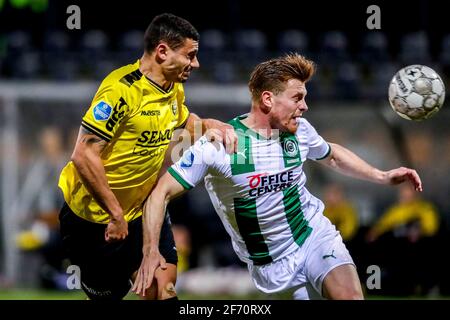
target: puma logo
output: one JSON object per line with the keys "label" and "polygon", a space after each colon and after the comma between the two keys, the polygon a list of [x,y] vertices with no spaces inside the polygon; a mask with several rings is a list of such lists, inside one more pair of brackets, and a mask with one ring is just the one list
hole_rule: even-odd
{"label": "puma logo", "polygon": [[325,255],[321,258],[325,259],[331,257],[337,259],[334,255],[334,250],[332,250],[331,254],[327,255]]}

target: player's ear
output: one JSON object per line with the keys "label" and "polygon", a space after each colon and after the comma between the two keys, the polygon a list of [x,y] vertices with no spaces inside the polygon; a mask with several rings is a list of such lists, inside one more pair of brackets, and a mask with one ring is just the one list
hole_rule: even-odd
{"label": "player's ear", "polygon": [[165,43],[164,42],[160,42],[156,47],[155,49],[156,57],[158,60],[163,61],[167,60],[168,56],[168,51],[170,50],[169,46]]}
{"label": "player's ear", "polygon": [[270,91],[263,91],[261,94],[261,110],[266,113],[268,113],[271,111],[273,103],[273,93]]}

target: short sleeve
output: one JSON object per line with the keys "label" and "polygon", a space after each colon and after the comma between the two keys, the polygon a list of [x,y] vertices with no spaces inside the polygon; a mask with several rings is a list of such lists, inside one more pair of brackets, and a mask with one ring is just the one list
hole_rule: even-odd
{"label": "short sleeve", "polygon": [[112,84],[108,83],[105,79],[98,90],[92,102],[90,107],[82,119],[82,126],[103,139],[109,142],[115,135],[123,119],[131,112],[130,101],[126,91],[128,88],[120,83]]}
{"label": "short sleeve", "polygon": [[180,107],[178,123],[177,122],[176,128],[179,128],[184,127],[186,123],[190,113],[186,105],[185,104],[185,98],[183,86],[180,84],[179,88],[178,97],[177,95],[178,104]]}
{"label": "short sleeve", "polygon": [[314,160],[320,160],[325,158],[331,153],[331,148],[327,142],[318,134],[316,130],[306,119],[302,119],[306,127],[308,146],[308,153],[307,158]]}
{"label": "short sleeve", "polygon": [[201,137],[195,144],[185,151],[181,159],[171,166],[167,171],[186,189],[190,189],[196,186],[200,182],[201,182],[210,169],[222,164],[226,161],[225,151],[222,145],[218,145],[208,142],[205,137]]}

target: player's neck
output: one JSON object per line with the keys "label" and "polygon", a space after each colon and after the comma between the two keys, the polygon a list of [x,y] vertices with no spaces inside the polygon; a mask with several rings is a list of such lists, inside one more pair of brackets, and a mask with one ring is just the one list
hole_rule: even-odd
{"label": "player's neck", "polygon": [[272,134],[272,128],[271,128],[269,120],[267,116],[256,111],[252,110],[248,115],[248,117],[240,121],[243,123],[243,124],[254,131],[259,133],[267,138],[269,138]]}
{"label": "player's neck", "polygon": [[139,70],[142,74],[153,82],[159,85],[161,88],[166,89],[170,87],[171,83],[171,82],[166,80],[164,75],[158,65],[154,64],[149,54],[145,53],[144,53],[142,57],[140,59]]}

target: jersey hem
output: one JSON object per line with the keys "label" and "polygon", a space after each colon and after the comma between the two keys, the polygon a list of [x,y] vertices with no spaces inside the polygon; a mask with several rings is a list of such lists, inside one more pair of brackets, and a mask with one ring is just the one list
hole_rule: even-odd
{"label": "jersey hem", "polygon": [[[90,217],[94,216],[92,214],[86,215],[82,215],[72,208],[67,200],[65,198],[65,202],[71,211],[78,217],[88,222],[98,224],[105,225],[109,223],[109,219],[100,221],[94,219],[90,219]],[[124,217],[127,222],[128,223],[138,218],[143,215],[142,211],[139,212],[133,215],[128,219],[124,214]]]}

